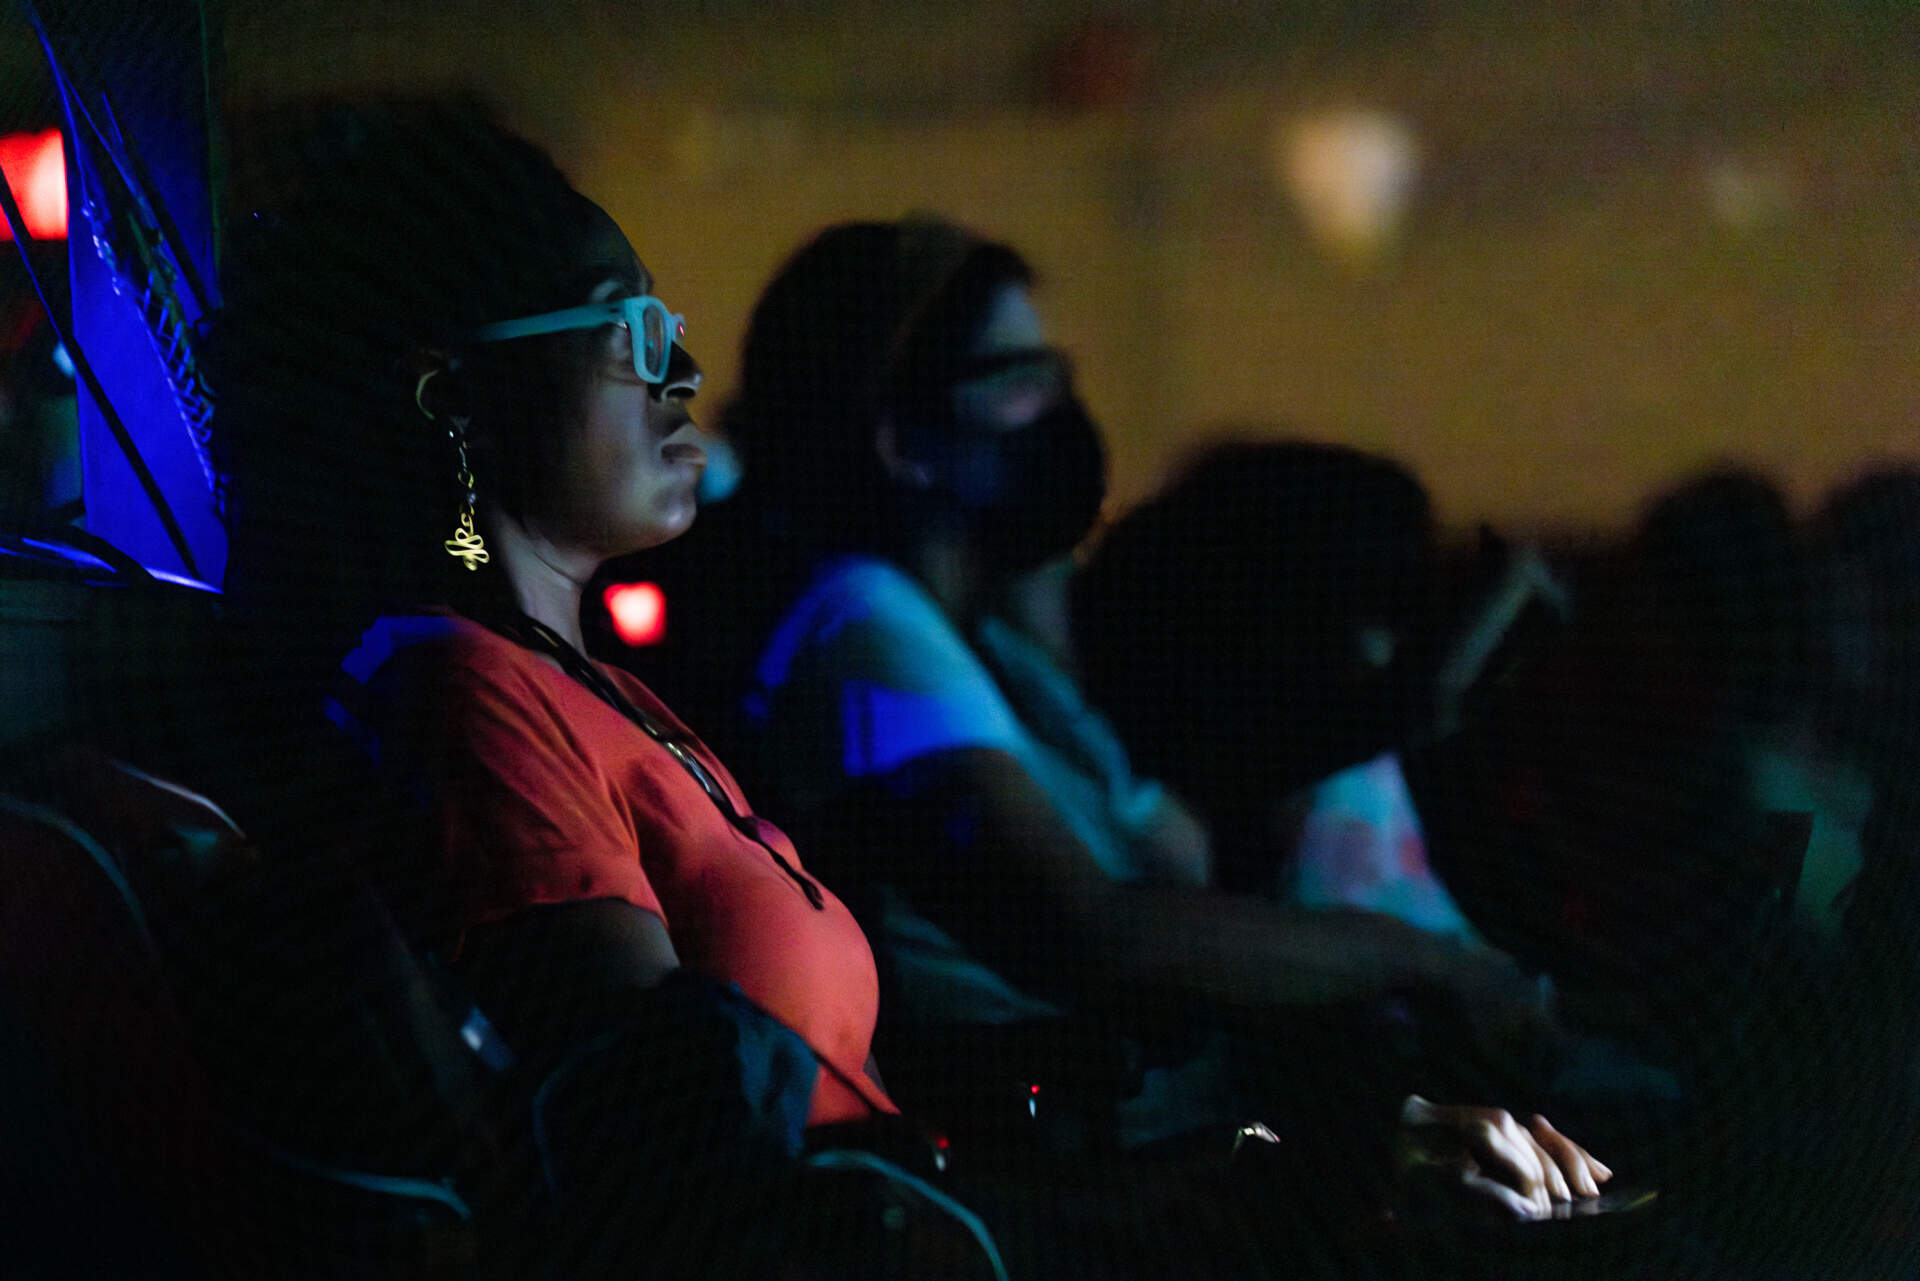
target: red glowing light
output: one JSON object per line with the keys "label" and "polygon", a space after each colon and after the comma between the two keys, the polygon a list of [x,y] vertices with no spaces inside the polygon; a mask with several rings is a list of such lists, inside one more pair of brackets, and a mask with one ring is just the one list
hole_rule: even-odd
{"label": "red glowing light", "polygon": [[603,601],[612,619],[616,633],[627,645],[637,647],[658,644],[666,637],[666,603],[663,591],[652,582],[609,585],[603,593]]}
{"label": "red glowing light", "polygon": [[1041,1087],[1037,1084],[1030,1085],[1030,1094],[1037,1096],[1041,1091]]}
{"label": "red glowing light", "polygon": [[[21,133],[0,137],[0,170],[18,202],[29,236],[38,239],[61,239],[67,235],[68,213],[63,141],[59,129],[50,129],[37,133]],[[0,242],[12,240],[11,230],[4,219],[0,219]]]}

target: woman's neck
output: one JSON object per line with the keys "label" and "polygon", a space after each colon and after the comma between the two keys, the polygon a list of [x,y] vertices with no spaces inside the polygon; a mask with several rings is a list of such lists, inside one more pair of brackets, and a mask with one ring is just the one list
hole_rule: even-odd
{"label": "woman's neck", "polygon": [[975,555],[962,531],[942,525],[922,531],[908,542],[906,564],[951,618],[964,622],[980,607],[983,585]]}
{"label": "woman's neck", "polygon": [[584,588],[599,564],[590,554],[556,544],[509,513],[493,512],[483,518],[483,528],[497,565],[508,581],[514,604],[529,617],[551,629],[571,645],[584,652],[585,647],[579,619]]}

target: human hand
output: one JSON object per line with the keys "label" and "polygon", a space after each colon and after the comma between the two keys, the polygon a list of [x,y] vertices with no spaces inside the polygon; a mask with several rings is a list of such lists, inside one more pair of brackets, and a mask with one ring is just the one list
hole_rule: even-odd
{"label": "human hand", "polygon": [[1611,1170],[1537,1114],[1523,1124],[1503,1108],[1436,1104],[1418,1095],[1409,1095],[1400,1112],[1399,1157],[1403,1172],[1436,1175],[1472,1194],[1488,1198],[1522,1220],[1551,1216],[1553,1204],[1599,1196],[1599,1185],[1613,1178]]}

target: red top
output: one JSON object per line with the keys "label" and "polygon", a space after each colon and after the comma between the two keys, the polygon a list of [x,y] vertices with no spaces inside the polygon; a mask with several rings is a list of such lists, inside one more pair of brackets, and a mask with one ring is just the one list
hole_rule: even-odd
{"label": "red top", "polygon": [[[456,896],[452,925],[460,931],[540,906],[616,897],[660,917],[683,966],[720,981],[737,983],[747,996],[786,1023],[840,1071],[822,1070],[814,1090],[809,1125],[850,1121],[898,1109],[864,1072],[877,1012],[878,984],[869,943],[846,907],[822,886],[824,910],[817,910],[765,849],[733,826],[686,768],[624,716],[545,657],[463,618],[381,619],[346,665],[383,704],[414,702],[398,685],[425,682],[435,709],[423,743],[441,840],[440,856]],[[687,746],[717,779],[740,815],[751,813],[729,771],[642,683],[625,672],[601,667],[629,698]],[[788,838],[768,821],[749,816],[763,839],[798,869],[801,861]]]}

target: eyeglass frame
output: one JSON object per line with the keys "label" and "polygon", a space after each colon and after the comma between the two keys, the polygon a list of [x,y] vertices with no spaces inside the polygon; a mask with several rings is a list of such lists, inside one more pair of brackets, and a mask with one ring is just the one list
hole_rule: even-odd
{"label": "eyeglass frame", "polygon": [[[672,352],[686,332],[685,316],[671,312],[660,299],[647,293],[488,324],[472,332],[471,340],[486,343],[591,328],[610,323],[623,325],[633,336],[633,362],[636,375],[648,384],[665,384],[672,364]],[[658,370],[650,370],[643,364],[645,349],[645,318],[651,309],[664,318],[667,337],[661,348]]]}
{"label": "eyeglass frame", "polygon": [[1064,383],[1071,383],[1075,371],[1072,358],[1064,348],[1052,345],[1038,345],[990,351],[964,357],[943,373],[941,381],[944,385],[954,386],[991,377],[1026,365],[1051,366]]}
{"label": "eyeglass frame", "polygon": [[[986,352],[964,357],[940,372],[934,385],[952,393],[960,393],[971,384],[978,385],[1027,366],[1046,370],[1053,383],[1051,390],[1056,396],[1070,398],[1075,394],[1075,369],[1070,355],[1062,348],[1050,344]],[[997,391],[1002,395],[1007,390],[1004,386]]]}

